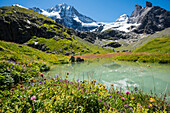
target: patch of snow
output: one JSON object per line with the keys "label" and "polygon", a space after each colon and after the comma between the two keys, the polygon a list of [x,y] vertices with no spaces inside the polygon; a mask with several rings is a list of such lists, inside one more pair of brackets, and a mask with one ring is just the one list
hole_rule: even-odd
{"label": "patch of snow", "polygon": [[131,24],[133,23],[128,23],[126,19],[126,21],[118,22],[108,23],[104,23],[100,22],[102,23],[104,27],[102,31],[102,32],[109,29],[118,30],[128,32],[132,31],[134,29],[127,29],[132,26],[136,26],[136,27],[140,25],[141,24],[135,24],[137,23]]}
{"label": "patch of snow", "polygon": [[98,23],[94,22],[90,23],[85,23],[80,20],[79,17],[74,17],[73,19],[78,22],[82,24],[82,26],[87,27],[98,27]]}
{"label": "patch of snow", "polygon": [[29,9],[18,4],[14,4],[11,6],[20,7],[22,8]]}
{"label": "patch of snow", "polygon": [[98,24],[95,22],[91,22],[93,23],[82,23],[82,26],[87,27],[98,27]]}
{"label": "patch of snow", "polygon": [[34,40],[34,44],[37,45],[39,43],[35,41]]}
{"label": "patch of snow", "polygon": [[44,10],[41,11],[43,11],[42,14],[46,16],[53,17],[51,16],[56,16],[57,18],[61,18],[61,17],[59,13],[59,12],[56,11],[48,12]]}
{"label": "patch of snow", "polygon": [[70,6],[68,6],[67,9],[68,11],[70,8]]}
{"label": "patch of snow", "polygon": [[32,24],[31,23],[28,19],[27,22],[28,24]]}
{"label": "patch of snow", "polygon": [[115,22],[120,22],[127,23],[129,18],[127,14],[124,14],[120,16]]}
{"label": "patch of snow", "polygon": [[82,21],[80,21],[78,17],[74,17],[76,18],[72,18],[76,21],[82,23]]}

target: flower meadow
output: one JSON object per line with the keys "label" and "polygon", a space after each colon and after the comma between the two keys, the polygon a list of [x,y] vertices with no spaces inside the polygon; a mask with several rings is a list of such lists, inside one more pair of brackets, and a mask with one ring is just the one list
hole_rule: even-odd
{"label": "flower meadow", "polygon": [[31,62],[31,60],[27,62],[25,61],[14,62],[10,61],[1,60],[0,63],[0,89],[7,89],[13,86],[14,85],[24,81],[26,81],[30,78],[32,77],[36,77],[40,72],[44,71],[48,71],[50,68],[50,67],[47,63],[43,62],[34,61],[33,59]]}
{"label": "flower meadow", "polygon": [[14,112],[23,113],[23,112],[27,113],[31,112],[32,113],[39,113],[69,112],[73,113],[86,112],[95,112],[93,113],[102,112],[107,112],[111,113],[116,112],[126,112],[124,113],[135,112],[139,113],[142,112],[166,112],[170,111],[170,105],[166,99],[166,95],[163,97],[158,97],[152,94],[145,94],[135,86],[132,91],[128,90],[125,91],[120,88],[120,90],[114,88],[114,84],[111,84],[110,88],[106,88],[104,84],[97,83],[96,80],[90,81],[85,80],[81,81],[72,79],[72,81],[67,80],[68,72],[65,79],[63,79],[58,75],[54,78],[50,77],[44,78],[42,72],[38,78],[31,78],[27,83],[23,84],[19,84],[9,90],[0,91],[0,112],[5,113],[9,113]]}

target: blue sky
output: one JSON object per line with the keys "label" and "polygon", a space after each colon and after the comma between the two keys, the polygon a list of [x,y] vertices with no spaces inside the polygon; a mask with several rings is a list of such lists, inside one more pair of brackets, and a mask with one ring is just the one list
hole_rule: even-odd
{"label": "blue sky", "polygon": [[[58,4],[64,3],[74,6],[80,13],[90,17],[98,22],[112,22],[116,20],[119,16],[123,14],[127,14],[130,15],[134,9],[136,3],[137,4],[138,4],[144,7],[145,7],[146,0],[5,0],[0,0],[0,6],[10,6],[13,4],[19,4],[26,7],[30,8],[31,7],[38,7],[44,9],[50,8],[53,7]],[[170,11],[170,0],[148,0],[146,1],[153,2],[151,3],[155,6],[159,6],[169,11]]]}

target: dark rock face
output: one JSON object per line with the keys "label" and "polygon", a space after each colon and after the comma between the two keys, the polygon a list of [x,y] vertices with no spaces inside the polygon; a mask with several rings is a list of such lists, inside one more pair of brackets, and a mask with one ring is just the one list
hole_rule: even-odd
{"label": "dark rock face", "polygon": [[65,55],[68,56],[71,54],[69,53],[67,51]]}
{"label": "dark rock face", "polygon": [[166,28],[170,27],[170,11],[168,11],[157,6],[152,6],[152,3],[148,2],[146,2],[146,7],[142,7],[138,5],[135,6],[135,10],[134,11],[130,17],[129,22],[132,23],[136,23],[140,24],[137,28],[132,31],[136,33],[141,33],[152,34],[158,31],[160,31]]}
{"label": "dark rock face", "polygon": [[141,22],[141,24],[138,28],[134,30],[134,32],[139,33],[153,34],[154,33],[157,31],[160,31],[166,28],[170,27],[170,12],[165,10],[166,9],[163,9],[159,7],[153,6],[147,14],[142,18],[139,18],[138,20],[140,24]]}
{"label": "dark rock face", "polygon": [[71,57],[69,60],[69,61],[74,62],[75,62],[75,58],[76,57],[72,56]]}
{"label": "dark rock face", "polygon": [[135,17],[140,14],[141,9],[142,11],[142,6],[138,5],[135,5],[135,9],[131,15],[131,17]]}
{"label": "dark rock face", "polygon": [[78,31],[74,34],[77,34],[75,35],[85,40],[86,41],[91,42],[89,43],[94,43],[96,39],[97,35],[97,33],[93,32],[82,31]]}
{"label": "dark rock face", "polygon": [[[18,10],[23,10],[28,11],[28,9],[22,9],[18,7],[13,7],[13,9],[11,13],[7,13],[11,11],[10,8],[12,7],[6,8],[2,8],[4,7],[0,8],[0,40],[10,41],[13,42],[20,43],[24,43],[26,42],[34,36],[47,38],[51,38],[55,36],[57,36],[59,35],[52,31],[48,31],[46,27],[39,27],[43,24],[54,24],[58,26],[60,28],[62,28],[62,26],[52,21],[43,19],[44,18],[35,17],[31,15],[28,13],[21,12]],[[37,14],[39,13],[35,12],[34,11],[35,15],[39,15]]]}
{"label": "dark rock face", "polygon": [[152,7],[152,3],[147,1],[146,2],[146,7]]}
{"label": "dark rock face", "polygon": [[131,32],[127,33],[122,31],[114,30],[107,30],[103,32],[95,32],[81,31],[75,31],[74,34],[79,37],[91,43],[94,43],[96,39],[96,38],[101,39],[116,40],[121,39],[119,38],[125,39],[132,38],[136,38],[137,36],[133,33]]}
{"label": "dark rock face", "polygon": [[110,43],[105,45],[102,47],[107,47],[107,46],[111,47],[116,48],[121,46],[122,45],[117,42],[112,42]]}
{"label": "dark rock face", "polygon": [[135,38],[136,36],[132,33],[127,33],[123,31],[113,30],[107,30],[103,32],[102,32],[97,35],[99,39],[105,39],[116,40],[122,38],[122,39]]}
{"label": "dark rock face", "polygon": [[76,62],[84,62],[84,59],[82,59],[79,57],[77,57],[76,60]]}

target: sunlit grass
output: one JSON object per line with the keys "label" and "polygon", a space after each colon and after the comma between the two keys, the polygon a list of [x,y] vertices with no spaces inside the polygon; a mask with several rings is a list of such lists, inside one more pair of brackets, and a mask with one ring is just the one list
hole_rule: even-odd
{"label": "sunlit grass", "polygon": [[147,53],[142,55],[140,54],[135,54],[121,55],[114,57],[114,59],[122,61],[129,61],[138,62],[136,61],[141,62],[156,63],[170,63],[170,54],[149,54]]}

